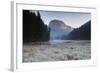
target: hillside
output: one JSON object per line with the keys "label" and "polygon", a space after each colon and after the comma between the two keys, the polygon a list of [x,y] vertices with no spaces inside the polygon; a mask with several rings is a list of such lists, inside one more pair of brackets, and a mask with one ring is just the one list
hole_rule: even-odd
{"label": "hillside", "polygon": [[84,25],[83,25],[80,27],[75,29],[70,33],[69,34],[66,39],[73,40],[91,40],[91,21],[86,22]]}

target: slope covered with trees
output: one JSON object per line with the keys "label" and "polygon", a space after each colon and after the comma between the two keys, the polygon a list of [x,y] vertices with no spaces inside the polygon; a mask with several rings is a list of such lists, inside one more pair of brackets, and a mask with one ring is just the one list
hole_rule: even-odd
{"label": "slope covered with trees", "polygon": [[40,11],[37,11],[37,15],[35,12],[31,12],[28,10],[23,10],[23,42],[31,42],[44,41],[48,41],[49,39],[50,31],[48,26],[44,24],[43,19],[42,21],[41,16],[39,12]]}
{"label": "slope covered with trees", "polygon": [[67,38],[67,39],[72,40],[91,40],[91,21],[89,21],[80,27],[75,29],[71,32],[70,33]]}

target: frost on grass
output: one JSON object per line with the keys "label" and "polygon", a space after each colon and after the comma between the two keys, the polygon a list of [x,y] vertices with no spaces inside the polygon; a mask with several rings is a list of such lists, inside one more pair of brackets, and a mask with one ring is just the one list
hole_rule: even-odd
{"label": "frost on grass", "polygon": [[30,44],[24,44],[23,47],[23,62],[37,62],[52,61],[63,61],[78,60],[84,60],[91,59],[91,48],[90,41],[86,40],[81,40],[79,41],[74,41],[59,43],[54,43],[52,44],[48,42],[34,43],[34,42]]}

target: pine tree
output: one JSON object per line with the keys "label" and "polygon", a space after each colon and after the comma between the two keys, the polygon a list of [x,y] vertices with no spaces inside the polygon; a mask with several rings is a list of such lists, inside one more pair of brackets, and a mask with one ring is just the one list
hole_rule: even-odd
{"label": "pine tree", "polygon": [[44,24],[43,19],[42,21],[41,16],[38,10],[37,12],[37,16],[36,14],[31,12],[28,10],[23,10],[23,42],[27,42],[40,41],[48,41],[49,39],[49,31],[47,30],[49,30],[48,26]]}

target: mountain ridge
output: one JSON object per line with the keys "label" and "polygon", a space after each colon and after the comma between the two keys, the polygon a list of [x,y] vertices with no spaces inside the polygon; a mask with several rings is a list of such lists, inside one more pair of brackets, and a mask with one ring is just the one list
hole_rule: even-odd
{"label": "mountain ridge", "polygon": [[66,39],[73,40],[91,40],[91,20],[90,20],[78,28],[76,28],[71,32],[69,34],[66,38]]}

